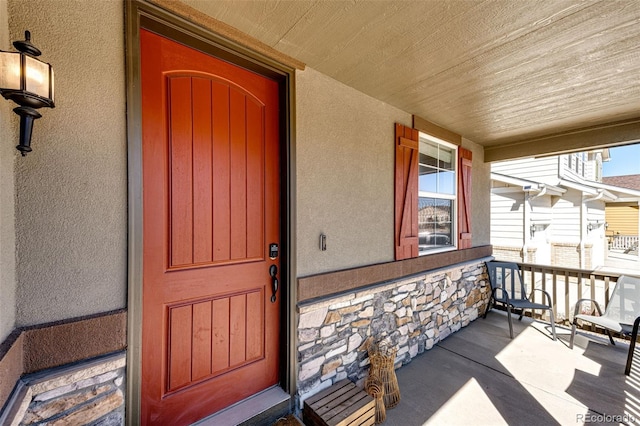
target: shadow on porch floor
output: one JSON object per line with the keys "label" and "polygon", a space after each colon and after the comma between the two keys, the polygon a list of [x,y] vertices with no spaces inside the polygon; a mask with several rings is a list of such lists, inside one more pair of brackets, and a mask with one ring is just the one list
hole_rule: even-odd
{"label": "shadow on porch floor", "polygon": [[492,310],[486,319],[478,319],[464,329],[452,335],[402,368],[396,371],[402,395],[401,402],[396,408],[387,411],[386,425],[410,426],[427,424],[442,425],[571,425],[587,423],[640,424],[640,354],[636,353],[630,377],[623,374],[629,344],[621,343],[611,346],[606,338],[591,334],[578,333],[573,351],[568,347],[570,329],[557,327],[558,341],[551,341],[549,325],[525,318],[514,323],[515,338],[510,340],[506,315]]}

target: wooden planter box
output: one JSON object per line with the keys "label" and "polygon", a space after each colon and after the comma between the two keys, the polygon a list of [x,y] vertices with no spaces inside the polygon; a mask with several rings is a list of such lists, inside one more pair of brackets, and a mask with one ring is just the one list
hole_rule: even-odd
{"label": "wooden planter box", "polygon": [[361,425],[363,426],[374,425],[375,421],[375,400],[364,391],[347,379],[345,379],[309,398],[305,400],[303,410],[303,417],[306,426],[332,426]]}

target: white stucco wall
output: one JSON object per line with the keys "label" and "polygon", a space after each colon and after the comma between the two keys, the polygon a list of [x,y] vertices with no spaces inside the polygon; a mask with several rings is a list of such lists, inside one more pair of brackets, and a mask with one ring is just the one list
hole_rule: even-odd
{"label": "white stucco wall", "polygon": [[41,58],[54,66],[56,80],[56,109],[42,109],[43,117],[35,122],[32,144],[33,152],[16,160],[17,326],[23,326],[107,311],[124,307],[126,303],[127,248],[126,243],[127,193],[126,156],[124,42],[123,5],[121,1],[86,0],[80,1],[8,0],[10,39],[22,39],[27,28],[32,34],[32,41],[43,53]]}
{"label": "white stucco wall", "polygon": [[[18,123],[17,116],[11,110],[13,104],[0,97],[0,343],[4,340],[14,327],[15,321],[15,240],[14,203],[14,158],[16,151],[14,147],[17,143],[17,127]],[[0,0],[0,50],[13,50],[9,39],[7,5],[7,0]]]}

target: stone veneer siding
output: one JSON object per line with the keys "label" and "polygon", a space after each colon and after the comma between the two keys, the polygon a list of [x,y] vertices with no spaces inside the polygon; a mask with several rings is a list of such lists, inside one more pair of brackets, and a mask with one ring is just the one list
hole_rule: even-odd
{"label": "stone veneer siding", "polygon": [[126,373],[125,372],[125,353],[122,352],[75,365],[57,368],[26,376],[21,381],[18,393],[8,400],[12,407],[8,416],[2,420],[2,425],[39,425],[43,424],[52,426],[73,425],[112,426],[123,425],[125,420],[125,405],[124,398]]}
{"label": "stone veneer siding", "polygon": [[366,352],[366,342],[370,337],[390,339],[397,347],[396,368],[408,363],[417,355],[429,349],[452,333],[467,325],[484,312],[490,292],[484,260],[432,272],[427,272],[314,303],[299,306],[298,339],[298,397],[301,408],[303,400],[345,378],[361,384],[367,375],[369,362]]}

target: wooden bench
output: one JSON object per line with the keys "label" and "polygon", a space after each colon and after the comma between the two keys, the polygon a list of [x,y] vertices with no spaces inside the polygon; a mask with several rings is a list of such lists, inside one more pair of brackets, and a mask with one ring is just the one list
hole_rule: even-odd
{"label": "wooden bench", "polygon": [[303,417],[306,426],[344,426],[348,425],[359,426],[367,426],[375,424],[375,400],[364,391],[347,379],[345,379],[305,400],[303,410]]}

